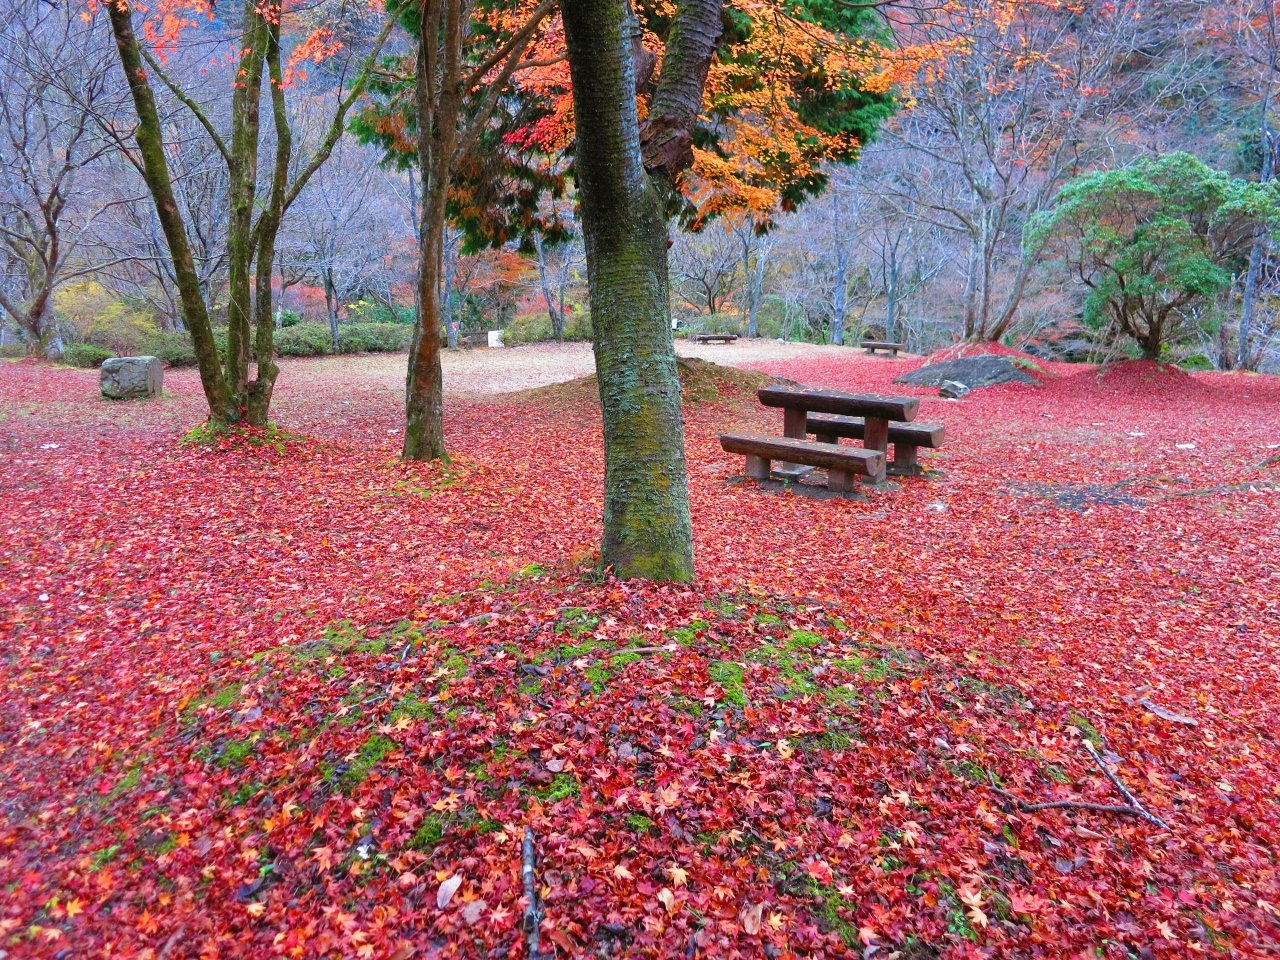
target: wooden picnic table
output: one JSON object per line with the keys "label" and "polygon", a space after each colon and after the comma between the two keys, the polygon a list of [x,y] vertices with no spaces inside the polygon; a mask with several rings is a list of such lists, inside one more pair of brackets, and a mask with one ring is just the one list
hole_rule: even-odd
{"label": "wooden picnic table", "polygon": [[883,453],[887,451],[889,422],[909,422],[916,417],[919,407],[919,398],[868,394],[853,394],[810,387],[777,385],[761,388],[758,392],[759,401],[766,406],[783,408],[784,412],[784,436],[799,439],[806,438],[808,414],[812,412],[863,418],[863,444],[866,449],[877,450]]}
{"label": "wooden picnic table", "polygon": [[[854,394],[797,385],[776,385],[758,389],[758,398],[763,405],[784,410],[783,438],[757,434],[725,434],[720,437],[722,450],[746,456],[745,476],[762,481],[778,474],[784,479],[797,479],[815,467],[826,468],[830,491],[845,494],[852,492],[860,474],[877,484],[885,480],[888,442],[894,442],[897,471],[910,476],[921,472],[916,460],[917,446],[940,446],[944,433],[941,426],[906,425],[917,416],[920,401],[916,398],[873,394]],[[863,448],[840,446],[839,437],[863,438]],[[780,470],[772,470],[773,460],[780,460]],[[806,440],[809,433],[817,435],[814,443]]]}

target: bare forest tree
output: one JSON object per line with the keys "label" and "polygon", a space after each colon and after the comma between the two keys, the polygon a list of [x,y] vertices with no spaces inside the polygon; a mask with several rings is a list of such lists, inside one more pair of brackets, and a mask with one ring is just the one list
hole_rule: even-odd
{"label": "bare forest tree", "polygon": [[[945,43],[962,40],[940,70],[930,73],[917,90],[915,104],[892,125],[891,141],[915,155],[921,162],[903,166],[885,187],[900,191],[923,206],[934,223],[965,238],[963,328],[966,339],[997,340],[1010,329],[1041,251],[1021,245],[1023,225],[1049,204],[1064,181],[1112,151],[1122,130],[1189,83],[1194,70],[1186,46],[1185,10],[1132,0],[1121,3],[1071,6],[988,0],[950,7],[943,14],[925,13],[907,31],[915,40]],[[1132,68],[1158,51],[1161,63],[1159,72]]]}
{"label": "bare forest tree", "polygon": [[722,222],[713,221],[698,233],[681,232],[675,238],[670,253],[670,259],[673,284],[680,295],[691,304],[700,304],[708,314],[717,314],[723,310],[733,288],[740,257],[734,238]]}
{"label": "bare forest tree", "polygon": [[86,188],[84,173],[110,151],[111,143],[98,136],[92,117],[117,107],[121,92],[111,73],[111,50],[100,41],[96,14],[85,19],[67,5],[52,5],[33,0],[14,0],[0,23],[0,259],[0,306],[25,333],[28,353],[58,359],[63,351],[53,311],[53,294],[59,284],[118,263],[120,259],[93,262],[80,256],[96,222],[114,202],[108,197]]}

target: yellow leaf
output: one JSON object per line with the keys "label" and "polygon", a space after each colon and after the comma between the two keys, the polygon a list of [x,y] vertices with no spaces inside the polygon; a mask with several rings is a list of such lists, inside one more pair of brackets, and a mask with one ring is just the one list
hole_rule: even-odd
{"label": "yellow leaf", "polygon": [[614,867],[613,872],[616,877],[622,879],[634,879],[633,875],[626,866],[622,864],[619,864]]}
{"label": "yellow leaf", "polygon": [[255,918],[261,918],[264,914],[266,910],[266,905],[261,903],[251,903],[245,908],[249,915]]}
{"label": "yellow leaf", "polygon": [[66,905],[66,912],[69,917],[74,917],[82,913],[84,909],[82,901],[78,898],[69,901]]}
{"label": "yellow leaf", "polygon": [[688,875],[686,870],[677,866],[673,866],[669,870],[673,883],[679,887],[686,886]]}

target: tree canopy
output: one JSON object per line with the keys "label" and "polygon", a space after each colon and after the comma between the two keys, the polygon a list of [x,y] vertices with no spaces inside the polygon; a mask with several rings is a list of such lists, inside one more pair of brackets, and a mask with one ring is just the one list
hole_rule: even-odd
{"label": "tree canopy", "polygon": [[1178,333],[1193,311],[1231,287],[1232,276],[1244,267],[1258,227],[1274,230],[1280,223],[1280,196],[1273,182],[1261,184],[1233,178],[1187,153],[1175,152],[1155,159],[1141,158],[1119,169],[1096,171],[1076,177],[1064,186],[1054,206],[1032,220],[1027,229],[1027,245],[1053,244],[1079,282],[1089,289],[1082,309],[1085,322],[1096,328],[1112,323],[1138,343],[1147,359],[1158,358],[1163,343]]}

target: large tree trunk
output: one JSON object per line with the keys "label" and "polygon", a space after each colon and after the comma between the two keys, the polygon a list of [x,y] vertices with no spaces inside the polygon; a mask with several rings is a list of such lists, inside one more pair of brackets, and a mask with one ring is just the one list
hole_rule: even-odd
{"label": "large tree trunk", "polygon": [[679,382],[669,321],[666,225],[659,196],[641,161],[632,39],[638,29],[622,0],[563,0],[562,11],[571,70],[576,121],[577,178],[586,246],[594,345],[604,429],[605,459],[604,527],[601,562],[619,576],[688,581],[694,572]]}
{"label": "large tree trunk", "polygon": [[136,140],[143,165],[143,175],[154,201],[166,239],[187,327],[190,332],[212,424],[222,426],[238,422],[240,414],[223,377],[206,307],[183,221],[174,195],[164,150],[161,124],[133,25],[130,8],[114,3],[106,3],[120,57],[138,117]]}

